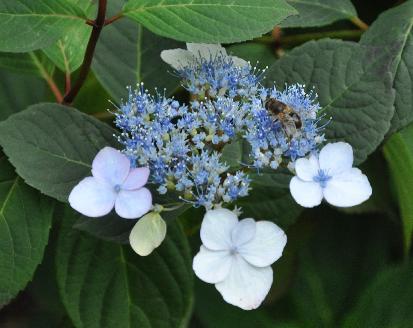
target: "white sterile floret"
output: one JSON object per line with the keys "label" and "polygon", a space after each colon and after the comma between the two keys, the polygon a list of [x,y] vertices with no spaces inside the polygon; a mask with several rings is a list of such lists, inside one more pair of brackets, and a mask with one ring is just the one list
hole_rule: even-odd
{"label": "white sterile floret", "polygon": [[348,143],[342,142],[328,144],[322,148],[318,156],[312,155],[308,158],[300,158],[295,163],[296,176],[290,181],[290,190],[293,197],[297,203],[304,207],[313,207],[320,204],[323,198],[332,205],[340,207],[350,207],[360,204],[368,199],[372,193],[372,189],[367,177],[357,168],[353,168],[353,152],[352,148]]}
{"label": "white sterile floret", "polygon": [[202,280],[208,283],[213,283],[226,302],[246,310],[256,309],[260,305],[268,293],[273,281],[273,273],[271,265],[280,258],[287,241],[287,238],[283,230],[273,223],[268,221],[261,221],[257,222],[253,219],[249,218],[239,221],[237,215],[228,209],[222,208],[208,211],[203,220],[200,233],[202,242],[199,253],[194,257],[193,266],[196,275]]}
{"label": "white sterile floret", "polygon": [[235,66],[242,67],[248,65],[248,62],[238,57],[232,56],[228,56],[225,48],[218,44],[209,44],[187,43],[187,50],[181,49],[175,49],[165,50],[161,52],[161,59],[175,69],[179,70],[183,68],[194,64],[198,60],[202,58],[208,60],[212,58],[213,59],[217,56],[227,57],[226,56],[231,58]]}
{"label": "white sterile floret", "polygon": [[93,217],[99,217],[108,214],[114,207],[117,214],[122,218],[131,219],[139,218],[150,210],[152,206],[152,196],[149,190],[143,187],[147,182],[150,173],[148,167],[131,168],[130,161],[124,154],[113,148],[109,147],[104,147],[96,156],[92,164],[92,176],[85,178],[74,187],[69,196],[69,202],[72,208],[86,216]]}

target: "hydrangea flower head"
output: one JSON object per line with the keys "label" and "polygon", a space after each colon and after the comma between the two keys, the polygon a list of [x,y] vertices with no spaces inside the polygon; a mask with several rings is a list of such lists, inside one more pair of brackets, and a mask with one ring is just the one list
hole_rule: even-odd
{"label": "hydrangea flower head", "polygon": [[262,72],[254,70],[249,63],[242,59],[234,56],[229,56],[224,47],[218,44],[205,44],[187,43],[187,50],[181,49],[164,50],[161,54],[161,58],[175,69],[178,76],[183,79],[183,85],[191,94],[196,95],[201,99],[207,98],[213,98],[227,94],[231,97],[239,96],[243,97],[255,93],[257,89],[257,85],[262,76]]}
{"label": "hydrangea flower head", "polygon": [[201,239],[203,244],[193,261],[193,268],[197,276],[202,280],[208,283],[213,283],[226,302],[237,306],[245,310],[255,309],[260,305],[268,293],[273,281],[273,273],[271,265],[280,258],[287,241],[285,233],[274,223],[267,221],[256,221],[250,218],[239,221],[237,215],[230,210],[222,208],[208,211],[203,220],[201,228]]}
{"label": "hydrangea flower head", "polygon": [[108,214],[114,207],[117,214],[122,218],[131,219],[139,218],[150,210],[152,206],[152,196],[149,190],[144,187],[148,179],[149,171],[148,167],[131,168],[130,161],[124,154],[113,148],[109,147],[104,147],[96,156],[92,164],[92,176],[85,178],[74,187],[69,196],[69,202],[72,208],[85,215],[91,217],[99,217]]}
{"label": "hydrangea flower head", "polygon": [[360,204],[369,198],[372,193],[372,189],[366,176],[357,168],[352,168],[353,160],[353,152],[352,148],[349,144],[342,142],[328,144],[322,148],[318,156],[312,155],[308,158],[301,158],[297,160],[295,164],[296,176],[291,179],[290,186],[290,190],[293,197],[297,203],[305,207],[313,207],[319,205],[323,198],[332,205],[340,207],[348,207]]}

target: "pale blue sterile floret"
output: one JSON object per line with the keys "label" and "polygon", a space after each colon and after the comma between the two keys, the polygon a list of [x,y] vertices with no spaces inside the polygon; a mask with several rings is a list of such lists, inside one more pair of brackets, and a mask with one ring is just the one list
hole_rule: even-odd
{"label": "pale blue sterile floret", "polygon": [[[286,165],[317,150],[318,145],[323,141],[322,128],[317,114],[320,108],[316,94],[311,91],[307,93],[302,85],[285,86],[284,90],[263,87],[260,83],[264,71],[256,69],[249,64],[237,66],[231,57],[221,53],[205,58],[199,55],[195,60],[176,70],[177,75],[182,78],[182,84],[191,94],[190,105],[183,105],[176,100],[157,93],[154,97],[142,85],[136,90],[129,89],[129,99],[121,105],[116,114],[116,124],[122,132],[118,139],[123,144],[125,153],[135,166],[149,166],[151,173],[150,182],[155,184],[159,193],[176,192],[183,201],[209,209],[217,204],[233,202],[240,197],[246,197],[250,189],[250,179],[245,171],[247,167],[277,169],[281,164]],[[303,125],[293,135],[287,134],[281,122],[264,107],[268,97],[275,98],[293,108],[300,116]],[[249,163],[240,163],[241,171],[229,172],[229,168],[221,157],[221,152],[225,145],[243,139],[250,145]]]}

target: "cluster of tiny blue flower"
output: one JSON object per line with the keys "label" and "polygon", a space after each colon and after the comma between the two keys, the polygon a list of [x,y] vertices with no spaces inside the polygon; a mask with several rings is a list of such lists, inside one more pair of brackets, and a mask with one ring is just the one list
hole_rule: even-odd
{"label": "cluster of tiny blue flower", "polygon": [[[125,152],[136,166],[149,166],[151,173],[150,181],[158,186],[158,193],[177,192],[181,200],[192,203],[195,207],[203,206],[209,209],[220,203],[229,203],[247,195],[250,188],[250,180],[246,171],[252,167],[259,169],[266,167],[276,169],[281,165],[287,166],[298,158],[305,156],[314,151],[323,140],[322,129],[319,125],[317,96],[312,92],[306,93],[303,85],[288,86],[282,91],[264,88],[260,83],[264,72],[248,65],[237,66],[231,56],[220,54],[207,58],[200,57],[187,66],[177,69],[176,73],[182,78],[182,85],[192,94],[189,105],[181,104],[177,101],[159,94],[152,96],[142,85],[136,90],[129,89],[129,99],[122,104],[116,113],[116,124],[122,132],[118,139],[123,144]],[[301,120],[301,126],[293,135],[286,133],[284,125],[266,109],[266,103],[269,98],[277,99],[295,110]],[[222,149],[228,144],[238,140],[245,140],[251,147],[249,163],[240,163],[238,171],[231,170],[222,158]]]}

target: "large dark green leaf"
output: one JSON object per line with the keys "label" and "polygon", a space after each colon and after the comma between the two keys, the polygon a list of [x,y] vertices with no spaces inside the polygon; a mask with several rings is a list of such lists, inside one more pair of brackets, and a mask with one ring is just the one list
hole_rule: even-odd
{"label": "large dark green leaf", "polygon": [[171,68],[161,60],[160,56],[161,50],[182,47],[178,42],[168,39],[162,38],[146,30],[142,26],[128,20],[122,20],[105,28],[99,41],[93,64],[93,70],[97,78],[117,103],[122,98],[127,98],[127,86],[136,87],[137,83],[144,82],[146,88],[152,91],[156,87],[160,90],[167,89],[167,93],[172,93],[179,83],[178,79],[168,72]]}
{"label": "large dark green leaf", "polygon": [[124,7],[124,14],[140,23],[153,32],[160,35],[178,40],[192,42],[219,43],[227,43],[247,40],[268,32],[285,18],[297,12],[283,0],[257,0],[253,1],[247,0],[230,1],[218,0],[155,0],[149,1],[129,0]]}
{"label": "large dark green leaf", "polygon": [[319,100],[325,114],[332,119],[325,129],[326,136],[329,141],[338,140],[345,140],[353,146],[356,164],[364,161],[369,154],[373,152],[382,141],[390,126],[390,121],[394,112],[393,102],[395,97],[389,67],[395,53],[376,48],[362,47],[355,43],[336,40],[324,39],[316,42],[312,41],[294,49],[270,67],[266,74],[268,86],[275,80],[278,87],[282,87],[286,83],[290,84],[297,83],[305,84],[309,89],[314,87],[319,96]]}
{"label": "large dark green leaf", "polygon": [[26,108],[30,105],[37,103],[43,100],[46,94],[46,85],[39,77],[24,75],[0,69],[0,121],[4,120],[11,115]]}
{"label": "large dark green leaf", "polygon": [[288,174],[275,172],[265,172],[263,173],[256,173],[250,174],[252,190],[250,191],[250,195],[237,201],[237,204],[242,207],[244,216],[262,220],[266,219],[274,222],[284,228],[294,223],[303,210],[304,209],[294,201],[289,190],[289,182],[292,176]]}
{"label": "large dark green leaf", "polygon": [[[346,216],[331,210],[320,209],[306,212],[312,224],[316,223],[314,232],[308,240],[300,246],[298,254],[299,266],[291,291],[291,298],[294,309],[295,317],[301,321],[301,327],[339,327],[338,323],[356,301],[359,293],[375,274],[382,269],[390,262],[395,230],[384,218],[377,215],[367,216]],[[378,327],[374,325],[365,325],[365,321],[361,321],[363,327]]]}
{"label": "large dark green leaf", "polygon": [[189,319],[192,305],[192,279],[191,258],[186,238],[178,224],[168,226],[167,237],[161,246],[148,257],[140,257],[133,252],[129,246],[123,246],[97,240],[70,228],[73,213],[70,209],[66,209],[63,219],[64,226],[60,233],[56,255],[56,270],[61,297],[68,313],[76,327],[137,327],[142,328],[149,327],[185,327]]}
{"label": "large dark green leaf", "polygon": [[25,52],[41,48],[49,45],[56,41],[69,30],[75,26],[85,23],[85,18],[81,10],[70,2],[65,0],[2,0],[0,3],[0,51],[11,52]]}
{"label": "large dark green leaf", "polygon": [[15,175],[13,168],[7,161],[4,155],[0,152],[0,264],[0,308],[16,296],[18,292],[22,290],[31,279],[37,266],[42,261],[44,249],[47,244],[51,222],[53,207],[53,202],[41,195],[37,192],[23,183],[21,179]]}
{"label": "large dark green leaf", "polygon": [[413,57],[413,1],[407,1],[406,3],[385,12],[375,21],[361,39],[361,44],[376,48],[381,50],[388,49],[396,53],[392,66],[392,72],[394,79],[393,86],[396,92],[395,104],[395,113],[392,119],[390,133],[397,131],[413,121]]}
{"label": "large dark green leaf", "polygon": [[118,144],[113,136],[114,130],[107,125],[70,107],[54,104],[45,103],[32,106],[26,110],[10,117],[0,124],[0,143],[3,147],[5,152],[21,177],[30,185],[45,194],[62,201],[67,201],[68,195],[71,190],[81,179],[90,174],[92,160],[98,151],[105,146]]}
{"label": "large dark green leaf", "polygon": [[342,327],[349,328],[375,327],[376,328],[408,328],[412,326],[413,318],[413,312],[411,311],[413,304],[413,274],[413,266],[410,264],[402,267],[386,269],[375,278],[362,294],[358,303],[350,314],[346,319]]}
{"label": "large dark green leaf", "polygon": [[411,245],[413,234],[413,158],[413,125],[410,125],[397,133],[393,134],[384,146],[384,154],[389,166],[390,171],[394,184],[400,209],[400,213],[403,227],[403,238],[405,250],[407,255]]}
{"label": "large dark green leaf", "polygon": [[357,13],[353,5],[350,0],[285,0],[299,12],[299,15],[289,17],[281,23],[281,27],[310,27],[327,25],[339,20],[349,19],[357,17]]}

